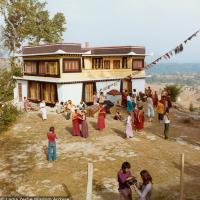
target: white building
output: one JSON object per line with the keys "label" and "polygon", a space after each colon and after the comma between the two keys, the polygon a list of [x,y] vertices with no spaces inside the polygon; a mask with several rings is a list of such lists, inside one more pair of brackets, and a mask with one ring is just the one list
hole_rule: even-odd
{"label": "white building", "polygon": [[92,47],[82,48],[81,44],[73,43],[59,43],[57,44],[47,44],[35,46],[25,46],[23,49],[24,73],[23,77],[15,77],[17,80],[17,84],[14,90],[14,98],[15,102],[20,102],[25,97],[34,102],[38,102],[44,99],[47,103],[54,104],[57,100],[65,102],[70,99],[77,105],[82,100],[89,104],[93,102],[93,93],[101,90],[105,93],[113,89],[116,89],[121,92],[132,92],[133,89],[144,92],[145,84],[145,79],[144,62],[146,54],[144,46],[123,46],[101,47]]}

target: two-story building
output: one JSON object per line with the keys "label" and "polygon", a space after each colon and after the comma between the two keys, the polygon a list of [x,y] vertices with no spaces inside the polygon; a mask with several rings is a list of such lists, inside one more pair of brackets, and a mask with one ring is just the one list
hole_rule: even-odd
{"label": "two-story building", "polygon": [[88,47],[82,48],[80,43],[59,43],[57,44],[47,44],[35,46],[27,46],[23,47],[23,52],[24,72],[23,77],[14,77],[17,81],[16,87],[14,90],[14,102],[21,102],[25,96],[32,101],[38,102],[44,99],[48,103],[54,104],[57,100],[65,102],[70,99],[76,104],[79,104],[81,100],[82,100],[89,104],[93,102],[93,93],[101,90],[105,93],[113,89],[116,89],[121,92],[126,91],[131,92],[134,88],[138,91],[144,91],[145,85],[145,79],[144,62],[146,54],[144,46],[120,46],[98,47]]}

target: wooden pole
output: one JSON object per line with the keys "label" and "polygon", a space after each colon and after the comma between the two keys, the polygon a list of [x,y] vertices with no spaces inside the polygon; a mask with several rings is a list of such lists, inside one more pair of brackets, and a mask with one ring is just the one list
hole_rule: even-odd
{"label": "wooden pole", "polygon": [[181,157],[181,162],[180,177],[180,200],[183,200],[183,196],[184,182],[184,155],[182,152]]}
{"label": "wooden pole", "polygon": [[86,200],[92,200],[92,188],[93,174],[93,164],[92,163],[88,163],[88,176],[87,189]]}

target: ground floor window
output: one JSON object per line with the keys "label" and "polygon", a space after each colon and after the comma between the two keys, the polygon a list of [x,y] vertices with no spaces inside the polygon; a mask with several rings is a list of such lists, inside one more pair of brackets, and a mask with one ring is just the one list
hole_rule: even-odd
{"label": "ground floor window", "polygon": [[19,101],[22,101],[22,83],[18,83],[18,89]]}
{"label": "ground floor window", "polygon": [[55,103],[57,100],[57,88],[56,84],[52,83],[46,83],[30,81],[28,83],[28,97],[30,100],[37,101],[45,100],[48,103]]}
{"label": "ground floor window", "polygon": [[85,86],[85,101],[88,102],[93,102],[94,87],[93,83],[86,83]]}

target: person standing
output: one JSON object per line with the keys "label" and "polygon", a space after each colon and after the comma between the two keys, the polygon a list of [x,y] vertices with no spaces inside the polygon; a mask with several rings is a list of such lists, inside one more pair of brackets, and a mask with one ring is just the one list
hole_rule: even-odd
{"label": "person standing", "polygon": [[99,111],[98,115],[97,128],[99,130],[101,130],[105,128],[105,119],[106,111],[104,105],[100,103],[99,106]]}
{"label": "person standing", "polygon": [[99,104],[103,104],[105,100],[105,97],[103,91],[101,91],[99,97]]}
{"label": "person standing", "polygon": [[80,134],[80,119],[79,114],[77,109],[75,109],[75,110],[72,114],[72,125],[73,129],[72,127],[73,131],[72,129],[72,135],[75,136],[80,136],[81,132]]}
{"label": "person standing", "polygon": [[98,101],[99,99],[96,92],[94,92],[93,97],[93,105],[98,105]]}
{"label": "person standing", "polygon": [[158,103],[158,96],[156,90],[153,95],[153,103],[154,107],[157,107]]}
{"label": "person standing", "polygon": [[[56,159],[56,141],[54,141],[58,138],[57,137],[55,133],[55,129],[54,127],[50,127],[48,134],[47,132],[48,144],[48,158],[49,162],[51,160],[55,161]],[[53,155],[52,153],[53,150]]]}
{"label": "person standing", "polygon": [[164,138],[167,139],[168,139],[169,129],[170,121],[169,117],[169,113],[170,112],[166,111],[163,117],[164,127]]}
{"label": "person standing", "polygon": [[121,167],[121,168],[117,174],[117,175],[119,186],[118,190],[120,195],[120,200],[132,200],[132,192],[130,186],[127,181],[133,178],[131,171],[130,172],[131,166],[129,162],[124,162]]}
{"label": "person standing", "polygon": [[163,100],[160,100],[158,103],[157,107],[158,119],[160,123],[163,119],[163,115],[165,111],[165,104],[164,106]]}
{"label": "person standing", "polygon": [[130,92],[129,95],[127,97],[127,111],[129,112],[133,112],[133,108],[132,99],[131,100],[132,95]]}
{"label": "person standing", "polygon": [[151,199],[151,195],[153,187],[152,178],[148,171],[146,170],[142,170],[140,173],[143,183],[140,185],[139,186],[134,184],[133,186],[135,190],[139,197],[139,199],[137,200],[149,200]]}
{"label": "person standing", "polygon": [[82,110],[81,113],[81,118],[82,122],[81,129],[81,136],[85,138],[89,137],[88,136],[88,126],[86,116],[86,112]]}
{"label": "person standing", "polygon": [[154,113],[153,101],[151,96],[148,96],[147,99],[147,115],[149,119],[149,122],[151,122],[153,117],[154,117],[155,114]]}
{"label": "person standing", "polygon": [[143,107],[138,107],[138,109],[135,109],[134,114],[134,123],[136,131],[139,131],[143,129],[144,127],[144,122],[145,120]]}
{"label": "person standing", "polygon": [[40,103],[40,109],[42,117],[43,120],[47,120],[47,113],[45,100],[42,100]]}
{"label": "person standing", "polygon": [[131,113],[129,113],[127,118],[126,121],[126,126],[125,131],[127,140],[129,138],[130,138],[134,137],[133,136],[132,121],[132,118]]}

